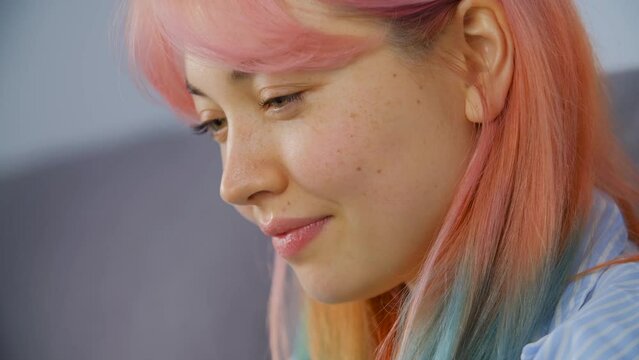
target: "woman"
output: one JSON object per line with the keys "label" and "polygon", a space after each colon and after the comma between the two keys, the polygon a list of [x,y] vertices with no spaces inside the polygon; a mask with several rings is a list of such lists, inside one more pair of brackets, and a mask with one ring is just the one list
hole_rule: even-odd
{"label": "woman", "polygon": [[209,133],[219,145],[223,168],[219,195],[272,239],[276,252],[269,309],[270,346],[273,359],[589,359],[635,358],[638,354],[639,272],[638,174],[613,137],[605,94],[588,39],[570,0],[250,0],[234,1],[212,0],[170,1],[132,0],[128,12],[128,42],[132,63],[140,74],[197,133]]}

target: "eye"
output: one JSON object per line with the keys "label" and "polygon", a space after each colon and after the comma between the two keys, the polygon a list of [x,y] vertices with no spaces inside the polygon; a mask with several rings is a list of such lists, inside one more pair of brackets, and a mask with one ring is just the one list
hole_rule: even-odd
{"label": "eye", "polygon": [[[302,92],[298,92],[292,94],[275,97],[259,102],[260,107],[267,110],[273,107],[277,110],[283,108],[290,103],[293,103],[302,100]],[[226,123],[226,118],[215,118],[208,120],[206,120],[199,124],[192,127],[193,132],[196,134],[205,134],[210,132],[215,135],[222,131]]]}
{"label": "eye", "polygon": [[296,102],[302,100],[302,96],[303,92],[298,92],[292,94],[281,96],[271,98],[259,103],[260,107],[267,110],[272,107],[278,109],[282,108],[290,103]]}
{"label": "eye", "polygon": [[220,132],[226,122],[226,118],[212,118],[214,119],[207,120],[197,125],[192,127],[192,129],[195,134],[204,134],[210,131],[214,135]]}

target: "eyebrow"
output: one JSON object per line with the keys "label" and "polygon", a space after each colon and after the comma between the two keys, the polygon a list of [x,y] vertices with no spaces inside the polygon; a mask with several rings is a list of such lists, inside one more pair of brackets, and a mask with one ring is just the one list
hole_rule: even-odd
{"label": "eyebrow", "polygon": [[[232,82],[238,82],[244,80],[253,78],[256,74],[235,70],[230,73],[229,78]],[[188,82],[186,79],[186,88],[189,93],[194,95],[206,97],[210,97],[204,93],[204,92]]]}

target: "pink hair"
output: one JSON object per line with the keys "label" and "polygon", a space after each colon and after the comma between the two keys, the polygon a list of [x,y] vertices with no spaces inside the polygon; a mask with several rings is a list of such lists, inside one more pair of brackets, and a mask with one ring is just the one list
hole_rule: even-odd
{"label": "pink hair", "polygon": [[[413,292],[393,291],[401,297],[385,295],[359,303],[327,305],[305,298],[305,320],[311,354],[328,357],[331,350],[366,358],[373,350],[377,359],[411,359],[426,355],[435,359],[476,357],[490,358],[496,354],[516,356],[545,311],[557,300],[558,283],[566,278],[556,276],[571,262],[580,227],[592,206],[595,188],[609,194],[620,206],[631,240],[639,244],[639,222],[636,207],[639,202],[639,174],[613,135],[607,92],[585,31],[571,1],[543,0],[530,1],[500,0],[512,34],[516,54],[513,80],[504,109],[495,120],[481,125],[472,157],[432,246],[425,257]],[[335,9],[392,21],[394,32],[387,38],[361,38],[324,34],[303,26],[291,15],[284,0],[135,0],[130,3],[127,28],[131,64],[186,122],[196,122],[192,98],[186,90],[182,66],[186,49],[202,58],[222,62],[242,71],[259,72],[324,69],[344,65],[386,40],[408,46],[427,44],[447,25],[460,0],[322,0]],[[270,345],[273,359],[287,359],[291,348],[285,298],[286,282],[286,263],[276,255],[269,308]],[[617,263],[639,260],[637,256],[603,264],[589,271]],[[385,316],[379,314],[389,303],[397,306]],[[456,275],[452,285],[445,281],[447,273]]]}

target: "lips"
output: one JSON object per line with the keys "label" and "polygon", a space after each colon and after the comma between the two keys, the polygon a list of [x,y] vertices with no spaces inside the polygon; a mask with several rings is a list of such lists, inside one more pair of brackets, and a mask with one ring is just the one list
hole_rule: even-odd
{"label": "lips", "polygon": [[275,218],[266,224],[260,224],[260,228],[264,234],[270,236],[274,248],[278,255],[291,261],[299,253],[312,241],[320,234],[325,226],[333,216],[323,216],[307,218]]}
{"label": "lips", "polygon": [[327,218],[328,216],[319,216],[321,217],[305,218],[274,218],[268,223],[260,226],[261,231],[266,235],[273,237],[278,236],[283,236],[292,231]]}

